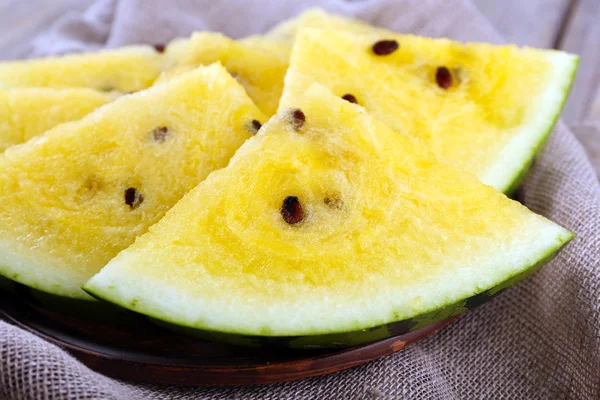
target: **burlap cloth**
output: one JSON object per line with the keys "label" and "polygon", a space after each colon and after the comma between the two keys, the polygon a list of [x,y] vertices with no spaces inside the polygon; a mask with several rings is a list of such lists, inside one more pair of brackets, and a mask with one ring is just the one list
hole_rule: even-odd
{"label": "burlap cloth", "polygon": [[[580,144],[563,124],[559,123],[541,159],[524,186],[525,203],[532,209],[576,232],[577,236],[552,263],[530,278],[483,306],[468,313],[445,329],[398,353],[356,368],[327,376],[280,384],[234,388],[192,388],[136,385],[107,378],[90,370],[58,348],[33,335],[0,321],[0,396],[12,399],[321,399],[476,399],[600,399],[600,188],[593,169]],[[446,36],[454,39],[501,42],[501,38],[470,3],[457,1],[430,1],[377,0],[346,2],[341,0],[319,1],[267,1],[120,0],[116,1],[99,1],[83,15],[68,15],[35,43],[34,54],[43,54],[143,42],[152,43],[165,42],[177,35],[187,35],[193,30],[218,30],[235,37],[262,31],[303,8],[317,3],[326,8],[402,32],[410,32],[437,37]]]}

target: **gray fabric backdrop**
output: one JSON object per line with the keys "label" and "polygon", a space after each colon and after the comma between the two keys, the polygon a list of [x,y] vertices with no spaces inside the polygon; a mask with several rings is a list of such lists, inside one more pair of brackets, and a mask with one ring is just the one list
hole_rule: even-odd
{"label": "gray fabric backdrop", "polygon": [[[552,263],[526,281],[507,291],[491,302],[465,315],[445,329],[403,351],[360,367],[327,376],[274,385],[233,388],[193,388],[135,385],[110,379],[88,369],[61,350],[26,332],[0,321],[0,397],[12,399],[381,399],[425,398],[430,399],[600,399],[600,187],[583,149],[568,129],[560,122],[540,160],[524,186],[525,203],[532,209],[576,232],[577,236]],[[259,32],[311,5],[319,4],[326,8],[402,32],[411,32],[429,36],[499,43],[502,39],[468,1],[445,1],[369,0],[346,2],[341,0],[285,1],[252,0],[248,1],[170,0],[100,0],[83,15],[69,15],[36,41],[34,54],[39,55],[143,42],[150,43],[165,42],[177,35],[187,35],[193,30],[218,30],[234,37]]]}

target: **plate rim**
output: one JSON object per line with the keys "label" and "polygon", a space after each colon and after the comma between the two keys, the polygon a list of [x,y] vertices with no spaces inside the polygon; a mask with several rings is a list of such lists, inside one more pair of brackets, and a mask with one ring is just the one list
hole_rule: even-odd
{"label": "plate rim", "polygon": [[[107,376],[138,383],[173,384],[192,386],[238,386],[254,384],[265,384],[290,381],[333,373],[364,364],[394,353],[403,349],[408,345],[435,333],[455,320],[458,316],[426,326],[408,333],[383,339],[375,342],[345,349],[336,349],[324,354],[312,355],[308,353],[306,358],[288,361],[266,362],[258,365],[240,366],[208,365],[179,365],[175,362],[170,364],[144,360],[136,360],[126,356],[120,357],[73,343],[42,330],[20,319],[15,315],[18,311],[7,311],[5,302],[0,302],[0,315],[13,324],[59,347],[92,370]],[[23,303],[24,299],[18,295],[15,300]],[[50,330],[61,331],[57,327]]]}

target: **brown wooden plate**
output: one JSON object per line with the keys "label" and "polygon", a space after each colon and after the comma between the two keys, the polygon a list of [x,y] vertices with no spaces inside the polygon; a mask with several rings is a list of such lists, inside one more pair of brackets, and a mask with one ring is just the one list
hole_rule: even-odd
{"label": "brown wooden plate", "polygon": [[43,306],[26,290],[18,290],[14,293],[0,291],[0,313],[13,323],[63,348],[93,370],[112,377],[138,382],[192,385],[232,385],[261,384],[293,380],[330,373],[353,367],[392,353],[431,334],[449,323],[451,319],[425,327],[410,333],[347,349],[307,350],[252,348],[205,341],[181,335],[151,323],[141,316],[118,311],[108,318],[73,316]]}

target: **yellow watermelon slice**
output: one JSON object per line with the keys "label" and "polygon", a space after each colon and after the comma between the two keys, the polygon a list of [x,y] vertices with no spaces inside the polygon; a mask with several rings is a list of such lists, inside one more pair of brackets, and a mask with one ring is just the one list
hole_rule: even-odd
{"label": "yellow watermelon slice", "polygon": [[123,92],[137,91],[150,87],[164,69],[164,60],[161,47],[154,48],[150,46],[131,46],[113,50],[109,50],[21,61],[12,61],[0,63],[0,89],[15,87],[52,87],[56,88],[77,87],[86,87],[104,91],[117,90]]}
{"label": "yellow watermelon slice", "polygon": [[79,119],[99,107],[117,98],[117,93],[107,93],[85,88],[58,89],[46,88],[15,88],[0,92],[0,152],[14,145],[22,143],[62,123]]}
{"label": "yellow watermelon slice", "polygon": [[226,168],[215,172],[185,196],[166,216],[85,284],[84,289],[93,295],[191,332],[207,333],[213,337],[241,337],[239,342],[289,345],[303,347],[353,345],[404,332],[458,313],[488,298],[535,270],[573,236],[569,231],[540,216],[447,163],[438,161],[425,146],[371,118],[362,108],[340,99],[317,85],[294,108],[282,110],[236,153]]}
{"label": "yellow watermelon slice", "polygon": [[337,95],[359,104],[375,117],[397,131],[418,138],[433,150],[436,155],[475,175],[485,183],[508,193],[518,186],[538,150],[550,133],[566,99],[576,70],[578,57],[563,52],[476,43],[464,44],[443,39],[432,39],[377,30],[356,34],[338,30],[308,28],[298,31],[280,105],[281,109],[293,106],[313,82],[318,82],[328,87]]}
{"label": "yellow watermelon slice", "polygon": [[0,275],[50,294],[74,298],[92,299],[79,288],[115,255],[128,246],[151,225],[156,222],[188,191],[194,187],[212,171],[224,167],[237,148],[256,132],[265,117],[255,106],[238,83],[219,64],[201,68],[141,92],[121,97],[78,121],[61,125],[22,145],[10,148],[0,156]]}
{"label": "yellow watermelon slice", "polygon": [[171,70],[166,71],[161,80],[165,79],[196,66],[209,64],[218,61],[242,84],[250,97],[263,112],[269,116],[275,113],[283,87],[283,81],[288,65],[288,54],[276,51],[277,45],[269,45],[257,38],[249,39],[245,42],[238,42],[218,33],[204,32],[194,33],[189,39],[174,40],[168,47],[165,54],[171,65]]}

